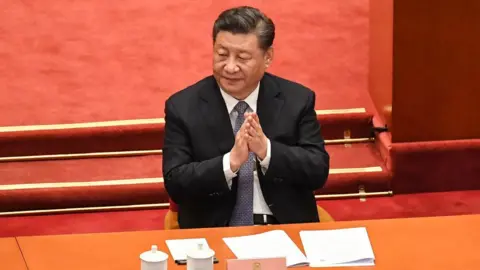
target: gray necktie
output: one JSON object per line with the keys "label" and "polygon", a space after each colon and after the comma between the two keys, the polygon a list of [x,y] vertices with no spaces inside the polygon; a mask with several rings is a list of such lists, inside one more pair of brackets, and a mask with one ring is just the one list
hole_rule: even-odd
{"label": "gray necktie", "polygon": [[[248,159],[240,168],[238,174],[238,183],[236,203],[234,209],[230,222],[230,226],[240,226],[253,225],[253,193],[254,169],[255,165],[254,154],[250,151]],[[249,106],[246,102],[240,100],[234,108],[238,113],[234,128],[234,133],[237,134],[245,120],[244,115]]]}

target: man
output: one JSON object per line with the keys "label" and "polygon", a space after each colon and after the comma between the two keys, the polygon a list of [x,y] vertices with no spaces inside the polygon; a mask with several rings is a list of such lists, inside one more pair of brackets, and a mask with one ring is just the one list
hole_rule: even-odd
{"label": "man", "polygon": [[265,72],[273,60],[273,43],[276,30],[273,22],[260,11],[251,7],[239,7],[222,12],[214,23],[213,32],[213,75],[205,78],[170,97],[165,104],[166,121],[163,154],[163,169],[165,186],[172,200],[179,205],[179,228],[189,228],[287,223],[315,222],[319,220],[313,191],[325,185],[329,170],[329,156],[325,150],[315,112],[315,93],[303,86]]}

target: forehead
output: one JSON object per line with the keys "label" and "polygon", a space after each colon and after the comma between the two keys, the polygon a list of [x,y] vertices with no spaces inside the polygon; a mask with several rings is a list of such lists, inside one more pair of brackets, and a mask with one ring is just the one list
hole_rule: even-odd
{"label": "forehead", "polygon": [[217,35],[215,43],[215,48],[224,48],[229,50],[246,51],[253,52],[251,51],[260,50],[257,36],[253,33],[245,34],[235,34],[228,32],[224,31],[220,31]]}

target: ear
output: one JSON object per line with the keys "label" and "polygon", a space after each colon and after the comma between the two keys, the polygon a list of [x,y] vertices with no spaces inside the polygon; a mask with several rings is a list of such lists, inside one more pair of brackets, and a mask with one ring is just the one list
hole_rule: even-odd
{"label": "ear", "polygon": [[267,69],[271,64],[273,61],[274,54],[274,50],[273,47],[269,47],[271,48],[268,48],[264,55],[265,59],[264,58],[266,67]]}

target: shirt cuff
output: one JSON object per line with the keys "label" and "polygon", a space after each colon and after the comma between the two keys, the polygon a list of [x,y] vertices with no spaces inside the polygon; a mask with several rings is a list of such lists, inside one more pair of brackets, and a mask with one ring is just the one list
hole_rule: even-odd
{"label": "shirt cuff", "polygon": [[257,158],[260,163],[261,168],[262,166],[262,171],[265,175],[266,170],[268,170],[269,165],[271,157],[271,144],[269,139],[267,137],[267,153],[264,159],[262,160],[260,160],[257,156]]}
{"label": "shirt cuff", "polygon": [[237,176],[236,172],[233,172],[230,167],[230,153],[228,153],[223,156],[223,169],[226,181],[229,188],[231,189],[232,183],[232,179]]}

